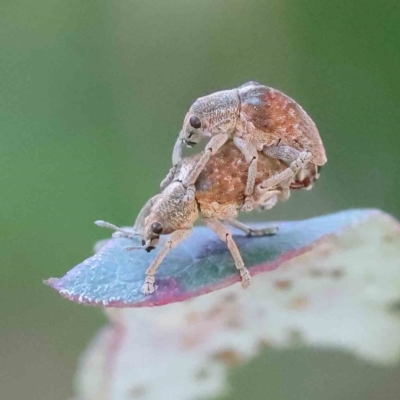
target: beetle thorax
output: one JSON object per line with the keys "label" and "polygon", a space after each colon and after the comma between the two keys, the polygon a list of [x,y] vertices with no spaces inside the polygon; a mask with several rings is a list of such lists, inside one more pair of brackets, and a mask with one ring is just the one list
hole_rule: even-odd
{"label": "beetle thorax", "polygon": [[198,98],[192,106],[191,111],[200,118],[205,129],[212,134],[216,134],[222,132],[233,132],[239,119],[239,106],[240,104],[237,90],[227,90],[214,93],[204,97]]}

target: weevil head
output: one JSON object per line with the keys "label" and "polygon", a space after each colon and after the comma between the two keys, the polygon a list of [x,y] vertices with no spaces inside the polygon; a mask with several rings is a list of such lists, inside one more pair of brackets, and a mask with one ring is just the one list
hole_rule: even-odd
{"label": "weevil head", "polygon": [[143,245],[146,251],[150,251],[154,249],[159,242],[160,236],[170,234],[179,229],[191,229],[195,220],[198,218],[198,206],[196,200],[185,201],[186,189],[181,182],[172,182],[161,194],[152,208],[150,214],[146,217],[144,227],[141,236]]}
{"label": "weevil head", "polygon": [[196,100],[191,107],[185,117],[184,123],[179,137],[185,142],[187,146],[191,147],[200,142],[203,137],[210,137],[222,132],[233,132],[239,117],[239,99],[237,90],[227,90],[214,93]]}
{"label": "weevil head", "polygon": [[207,124],[207,119],[200,113],[195,113],[190,110],[186,115],[182,129],[180,133],[180,138],[183,140],[187,147],[193,147],[201,141],[203,137],[210,136],[206,128]]}

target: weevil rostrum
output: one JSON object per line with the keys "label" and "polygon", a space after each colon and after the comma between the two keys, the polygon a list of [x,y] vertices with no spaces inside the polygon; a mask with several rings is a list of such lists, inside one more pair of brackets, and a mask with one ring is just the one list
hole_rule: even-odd
{"label": "weevil rostrum", "polygon": [[[172,180],[177,166],[182,158],[182,153],[184,145],[191,147],[197,144],[204,137],[211,137],[202,156],[198,161],[187,180],[187,200],[192,200],[195,196],[195,182],[209,160],[228,140],[232,140],[243,154],[248,165],[248,176],[245,189],[245,200],[242,206],[242,211],[251,211],[256,202],[253,198],[253,194],[257,172],[261,152],[271,157],[280,159],[289,164],[295,161],[302,162],[299,158],[304,151],[312,153],[307,164],[297,173],[297,181],[302,182],[307,174],[318,177],[320,166],[324,165],[327,161],[325,150],[316,125],[306,112],[297,102],[278,90],[265,86],[253,80],[235,89],[220,91],[197,99],[190,108],[184,119],[183,127],[175,144],[172,158],[173,166],[167,176],[161,184],[161,188],[166,187]],[[287,181],[286,188],[291,184]]]}
{"label": "weevil rostrum", "polygon": [[[125,230],[103,221],[95,221],[98,226],[111,228],[117,231],[113,236],[132,238],[137,235],[141,236],[143,246],[126,248],[129,250],[143,249],[150,252],[158,245],[161,235],[169,235],[158,254],[147,270],[144,284],[141,290],[146,294],[152,294],[155,289],[155,275],[158,268],[169,251],[189,235],[195,221],[201,216],[209,228],[213,230],[222,241],[226,242],[242,280],[242,286],[247,287],[250,283],[250,275],[244,264],[242,258],[229,230],[222,221],[245,232],[249,236],[255,236],[273,234],[277,232],[277,227],[269,227],[256,231],[235,219],[245,200],[245,193],[248,170],[248,164],[244,155],[231,141],[221,147],[218,157],[212,157],[200,174],[196,182],[195,198],[185,201],[187,180],[201,158],[199,154],[182,160],[178,166],[171,183],[159,194],[151,198],[145,205],[138,216],[132,230]],[[279,184],[291,181],[294,188],[299,189],[303,182],[296,181],[295,177],[304,166],[308,159],[304,156],[301,162],[293,162],[289,168],[281,160],[261,154],[258,161],[259,165],[255,178],[254,201],[257,207],[268,209],[274,206],[284,195]]]}

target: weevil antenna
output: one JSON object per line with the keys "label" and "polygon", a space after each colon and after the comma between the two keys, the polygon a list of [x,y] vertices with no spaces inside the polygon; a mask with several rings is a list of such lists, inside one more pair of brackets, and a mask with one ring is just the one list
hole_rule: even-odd
{"label": "weevil antenna", "polygon": [[106,222],[102,220],[99,220],[95,221],[95,224],[100,227],[107,228],[123,233],[128,236],[139,235],[140,235],[139,233],[132,231],[127,231],[120,228],[113,224]]}
{"label": "weevil antenna", "polygon": [[124,250],[126,251],[139,250],[146,249],[146,247],[144,246],[127,246],[129,247],[125,247]]}

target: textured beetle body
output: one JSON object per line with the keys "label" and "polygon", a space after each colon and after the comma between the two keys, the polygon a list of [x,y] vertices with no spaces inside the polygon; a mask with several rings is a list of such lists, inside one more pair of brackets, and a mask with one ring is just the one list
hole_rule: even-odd
{"label": "textured beetle body", "polygon": [[[310,152],[307,161],[307,165],[299,172],[298,181],[302,182],[307,177],[309,182],[317,178],[319,173],[318,166],[324,165],[327,160],[325,150],[316,125],[300,105],[282,92],[255,82],[249,82],[236,89],[227,90],[214,93],[196,100],[186,114],[183,126],[173,152],[173,167],[161,186],[166,187],[173,178],[176,168],[182,157],[182,149],[184,145],[193,146],[201,141],[203,137],[212,137],[206,148],[205,153],[198,163],[187,182],[190,189],[187,198],[193,198],[195,189],[195,182],[211,156],[218,152],[225,142],[232,139],[245,156],[246,161],[249,166],[246,194],[250,201],[247,211],[252,210],[254,182],[257,169],[258,153],[263,151],[272,157],[281,158],[281,152],[284,148],[297,151],[298,156],[305,152]],[[295,156],[294,158],[287,160],[288,164],[296,160]]]}
{"label": "textured beetle body", "polygon": [[275,89],[260,85],[256,86],[249,85],[238,89],[240,101],[240,115],[237,128],[237,132],[250,136],[250,142],[254,144],[258,151],[262,151],[264,146],[269,146],[273,144],[287,145],[299,151],[307,151],[311,152],[311,158],[309,163],[321,166],[325,164],[327,160],[325,150],[317,128],[314,122],[299,104],[283,93]]}
{"label": "textured beetle body", "polygon": [[[300,105],[292,99],[280,91],[254,82],[250,82],[236,89],[221,91],[199,98],[194,102],[186,116],[180,137],[185,143],[191,144],[198,143],[202,136],[213,136],[223,131],[241,137],[248,137],[248,141],[254,145],[258,151],[262,151],[264,146],[268,146],[280,144],[289,146],[301,151],[310,151],[312,155],[310,162],[320,166],[325,164],[327,160],[325,150],[317,128],[314,122]],[[188,121],[194,116],[198,117],[201,122],[201,127],[195,130]]]}
{"label": "textured beetle body", "polygon": [[[245,200],[245,188],[247,179],[248,165],[243,155],[240,151],[232,142],[229,142],[222,147],[217,157],[212,157],[197,179],[195,186],[196,187],[195,198],[203,215],[211,216],[222,219],[236,217]],[[271,158],[261,154],[259,161],[259,167],[256,179],[256,188],[264,181],[281,172],[288,168],[281,160]],[[183,160],[174,178],[175,181],[182,182],[195,166],[201,155],[195,155]],[[255,201],[257,205],[266,197],[256,190],[255,195]],[[279,187],[273,187],[268,190],[272,192],[279,190]]]}

